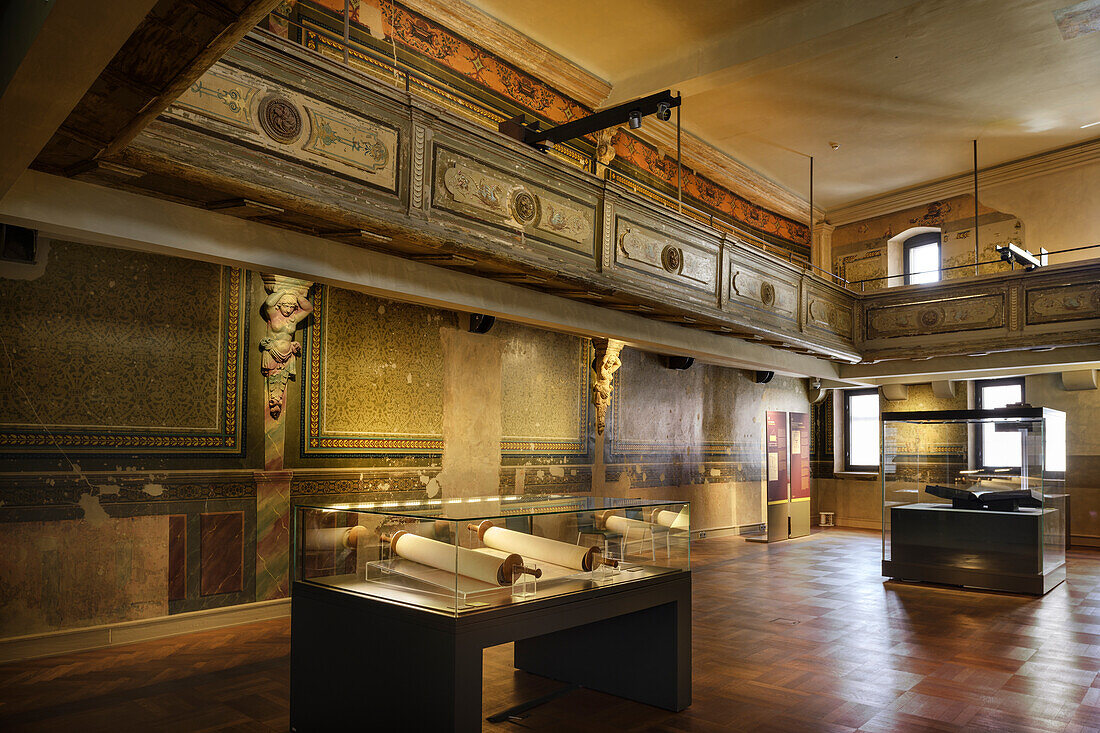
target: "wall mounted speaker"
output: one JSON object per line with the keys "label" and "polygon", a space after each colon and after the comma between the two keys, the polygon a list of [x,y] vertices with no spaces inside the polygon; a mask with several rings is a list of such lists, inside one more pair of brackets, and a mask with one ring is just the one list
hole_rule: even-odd
{"label": "wall mounted speaker", "polygon": [[694,357],[676,356],[665,356],[661,358],[665,367],[671,370],[688,370],[694,363]]}
{"label": "wall mounted speaker", "polygon": [[476,314],[470,314],[469,331],[476,334],[484,334],[490,331],[496,320],[495,315]]}
{"label": "wall mounted speaker", "polygon": [[755,371],[754,380],[757,384],[766,384],[773,380],[774,375],[774,371]]}
{"label": "wall mounted speaker", "polygon": [[38,232],[35,230],[8,224],[0,224],[0,259],[6,260],[23,264],[34,264],[37,256],[37,242]]}

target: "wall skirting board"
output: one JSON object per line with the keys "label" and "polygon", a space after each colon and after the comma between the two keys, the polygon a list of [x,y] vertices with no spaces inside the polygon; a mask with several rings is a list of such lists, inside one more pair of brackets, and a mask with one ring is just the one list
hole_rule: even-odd
{"label": "wall skirting board", "polygon": [[200,631],[290,616],[290,598],[283,598],[221,608],[176,614],[169,616],[17,637],[0,640],[0,663],[109,647]]}

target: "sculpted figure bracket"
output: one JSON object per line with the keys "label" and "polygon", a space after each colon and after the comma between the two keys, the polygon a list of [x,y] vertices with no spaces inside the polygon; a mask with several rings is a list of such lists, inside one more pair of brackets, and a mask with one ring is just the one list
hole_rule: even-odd
{"label": "sculpted figure bracket", "polygon": [[267,409],[273,419],[279,419],[285,406],[285,394],[288,380],[297,374],[297,358],[301,352],[301,345],[293,339],[298,325],[312,313],[313,306],[308,296],[313,284],[302,280],[276,275],[263,274],[262,279],[268,296],[262,307],[261,313],[267,323],[267,335],[260,341],[261,361],[261,372],[265,378],[267,390]]}
{"label": "sculpted figure bracket", "polygon": [[619,356],[624,344],[618,341],[607,339],[593,339],[595,354],[592,367],[593,371],[592,390],[592,403],[595,408],[597,433],[603,435],[606,425],[606,413],[611,401],[611,396],[613,389],[612,382],[614,374],[622,366]]}

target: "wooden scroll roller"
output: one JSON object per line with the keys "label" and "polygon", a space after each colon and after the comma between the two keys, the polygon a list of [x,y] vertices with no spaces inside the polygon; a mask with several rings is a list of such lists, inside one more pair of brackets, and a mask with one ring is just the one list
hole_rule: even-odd
{"label": "wooden scroll roller", "polygon": [[580,546],[497,527],[488,519],[478,524],[469,523],[468,528],[477,533],[479,538],[486,546],[497,550],[519,553],[561,566],[584,571],[591,571],[596,565],[603,564],[616,568],[617,562],[612,559],[602,558],[597,546],[587,547]]}
{"label": "wooden scroll roller", "polygon": [[502,558],[430,539],[399,529],[391,535],[382,534],[381,539],[390,543],[391,550],[400,557],[445,571],[454,572],[487,583],[502,586],[512,585],[515,570],[539,578],[542,574],[541,569],[526,567],[520,554],[511,554]]}

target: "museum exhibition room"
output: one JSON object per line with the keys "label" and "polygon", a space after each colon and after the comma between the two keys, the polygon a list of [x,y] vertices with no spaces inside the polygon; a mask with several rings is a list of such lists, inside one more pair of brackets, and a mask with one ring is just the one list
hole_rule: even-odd
{"label": "museum exhibition room", "polygon": [[0,10],[0,731],[46,732],[445,731],[1100,732],[1100,0],[7,0]]}

